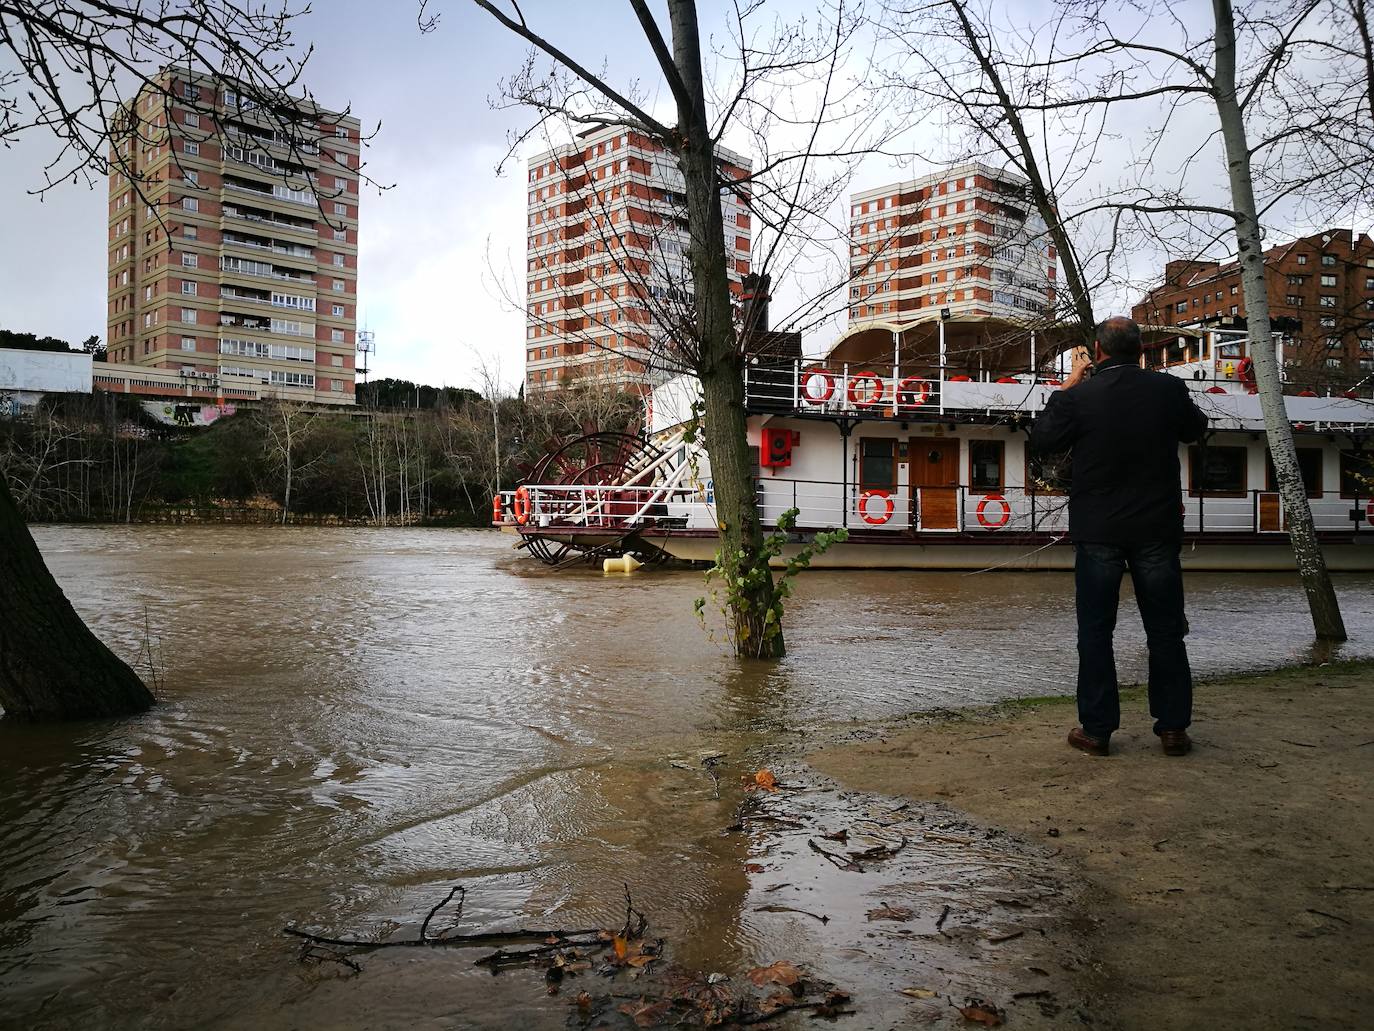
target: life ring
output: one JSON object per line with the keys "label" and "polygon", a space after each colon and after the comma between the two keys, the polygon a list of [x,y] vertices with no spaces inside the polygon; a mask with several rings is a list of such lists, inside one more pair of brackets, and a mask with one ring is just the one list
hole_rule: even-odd
{"label": "life ring", "polygon": [[504,522],[503,502],[500,493],[493,495],[492,512],[492,520],[493,524],[498,524]]}
{"label": "life ring", "polygon": [[[870,371],[863,371],[855,374],[849,378],[846,390],[848,401],[853,405],[866,408],[875,406],[883,400],[885,393],[885,387],[883,381],[877,374]],[[866,395],[860,394],[861,386],[866,381],[873,385]]]}
{"label": "life ring", "polygon": [[914,377],[909,377],[901,380],[898,387],[897,406],[916,407],[924,405],[930,396],[932,388],[931,382]]}
{"label": "life ring", "polygon": [[[864,491],[858,499],[858,513],[865,522],[871,525],[883,525],[891,519],[895,509],[895,504],[890,494],[882,491]],[[876,516],[868,511],[868,502],[876,497],[884,503],[883,510],[881,516]]]}
{"label": "life ring", "polygon": [[[976,515],[979,522],[983,527],[990,529],[999,529],[1008,523],[1011,513],[1011,506],[1004,497],[998,494],[990,494],[983,497],[977,506]],[[987,517],[987,508],[990,502],[996,502],[1001,506],[998,518],[991,520]]]}
{"label": "life ring", "polygon": [[[807,370],[802,373],[801,388],[801,397],[810,405],[822,405],[832,397],[835,387],[834,375],[828,370],[820,368]],[[812,391],[812,384],[818,376],[824,388],[819,393]]]}
{"label": "life ring", "polygon": [[1238,364],[1236,368],[1236,377],[1241,384],[1248,386],[1253,385],[1255,382],[1252,359],[1246,355]]}
{"label": "life ring", "polygon": [[513,509],[516,522],[520,525],[526,525],[531,517],[532,505],[530,493],[525,486],[521,486],[514,492]]}

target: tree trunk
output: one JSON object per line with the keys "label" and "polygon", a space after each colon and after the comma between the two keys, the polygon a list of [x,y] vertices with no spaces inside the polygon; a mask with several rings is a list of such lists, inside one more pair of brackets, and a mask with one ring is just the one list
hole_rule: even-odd
{"label": "tree trunk", "polygon": [[694,0],[668,0],[674,62],[687,94],[678,98],[678,160],[685,182],[697,342],[696,371],[703,388],[706,449],[710,459],[720,536],[719,567],[737,656],[775,659],[785,652],[771,571],[763,552],[763,535],[758,513],[753,465],[748,448],[742,361],[735,337],[718,173],[706,112],[697,15]]}
{"label": "tree trunk", "polygon": [[1248,341],[1272,460],[1287,521],[1290,539],[1318,638],[1339,641],[1347,638],[1337,599],[1317,536],[1300,471],[1291,427],[1287,415],[1270,323],[1262,241],[1253,191],[1249,150],[1242,112],[1236,93],[1236,46],[1233,13],[1230,0],[1214,0],[1216,64],[1213,90],[1225,147],[1233,206],[1236,212],[1236,237],[1247,315]]}
{"label": "tree trunk", "polygon": [[6,719],[37,721],[74,720],[118,716],[142,712],[154,704],[154,697],[133,670],[113,653],[84,624],[48,570],[37,547],[4,482],[0,478],[0,702]]}

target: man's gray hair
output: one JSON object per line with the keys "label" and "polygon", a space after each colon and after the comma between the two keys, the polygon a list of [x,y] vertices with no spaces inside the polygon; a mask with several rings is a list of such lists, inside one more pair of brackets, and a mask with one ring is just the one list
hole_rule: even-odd
{"label": "man's gray hair", "polygon": [[1142,339],[1140,327],[1132,320],[1124,316],[1111,316],[1096,326],[1096,339],[1098,344],[1109,357],[1117,359],[1135,359],[1140,356],[1142,349]]}

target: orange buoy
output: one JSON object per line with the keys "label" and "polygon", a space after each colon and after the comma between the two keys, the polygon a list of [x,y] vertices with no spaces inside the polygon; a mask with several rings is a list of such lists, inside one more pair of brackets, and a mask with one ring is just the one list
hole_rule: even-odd
{"label": "orange buoy", "polygon": [[532,512],[531,496],[527,488],[523,485],[516,490],[514,497],[513,508],[516,522],[520,525],[527,525]]}
{"label": "orange buoy", "polygon": [[[865,522],[871,525],[882,525],[888,522],[894,513],[895,507],[893,499],[887,492],[879,491],[866,491],[859,496],[858,503],[858,513]],[[869,511],[868,504],[875,497],[883,502],[882,514],[875,514]]]}
{"label": "orange buoy", "polygon": [[[1011,506],[1003,496],[998,494],[988,494],[981,499],[976,510],[977,519],[982,526],[989,529],[998,529],[1006,525],[1009,521],[1011,513]],[[997,516],[990,519],[987,515],[987,510],[990,503],[998,503],[1001,507]]]}

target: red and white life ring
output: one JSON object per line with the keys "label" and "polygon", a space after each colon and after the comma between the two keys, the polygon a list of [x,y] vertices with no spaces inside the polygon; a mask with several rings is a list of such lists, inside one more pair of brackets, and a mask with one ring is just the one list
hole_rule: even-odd
{"label": "red and white life ring", "polygon": [[[833,395],[835,388],[835,381],[834,376],[829,370],[818,368],[804,371],[802,375],[800,392],[803,400],[812,405],[821,405],[828,401]],[[818,381],[820,385],[820,390],[814,390],[813,387]]]}
{"label": "red and white life ring", "polygon": [[500,524],[504,522],[504,509],[502,496],[498,493],[493,496],[492,513],[492,524]]}
{"label": "red and white life ring", "polygon": [[516,522],[522,526],[528,524],[532,511],[532,503],[530,494],[526,486],[521,486],[515,491],[513,502],[513,511]]}
{"label": "red and white life ring", "polygon": [[[895,509],[895,504],[890,494],[884,491],[864,491],[858,499],[858,513],[865,522],[871,525],[883,525],[891,519]],[[880,515],[875,515],[868,510],[868,502],[875,498],[883,502],[883,509]]]}
{"label": "red and white life ring", "polygon": [[[998,529],[1008,524],[1011,514],[1011,506],[1004,497],[998,494],[990,494],[983,497],[977,506],[976,515],[980,524],[987,529]],[[987,512],[988,505],[995,502],[1001,506],[998,516],[992,519],[988,519]]]}
{"label": "red and white life ring", "polygon": [[898,407],[918,407],[924,405],[928,399],[932,390],[931,382],[914,377],[909,377],[901,380],[898,386],[897,401]]}
{"label": "red and white life ring", "polygon": [[[860,407],[872,407],[882,402],[885,394],[885,386],[882,380],[876,373],[869,371],[864,371],[852,375],[848,381],[846,391],[850,404]],[[866,394],[862,392],[864,383],[871,384]]]}

